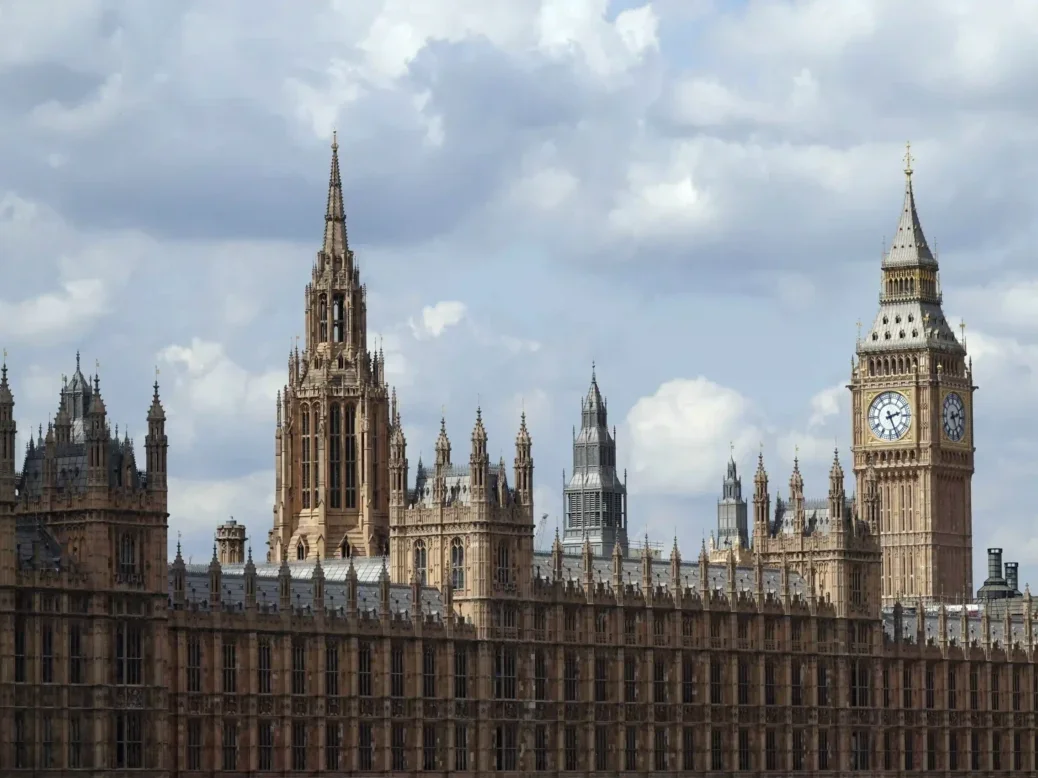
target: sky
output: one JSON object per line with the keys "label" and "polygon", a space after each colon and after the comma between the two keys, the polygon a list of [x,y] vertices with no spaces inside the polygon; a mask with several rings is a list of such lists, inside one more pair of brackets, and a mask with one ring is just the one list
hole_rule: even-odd
{"label": "sky", "polygon": [[288,352],[303,325],[303,292],[322,235],[331,133],[338,129],[350,235],[369,294],[370,339],[385,348],[389,380],[397,387],[412,466],[431,453],[442,411],[459,460],[481,405],[492,453],[510,461],[523,408],[534,440],[536,512],[550,516],[540,542],[547,544],[561,509],[561,483],[593,361],[618,437],[618,463],[628,470],[631,533],[669,543],[674,534],[689,557],[716,523],[716,502],[730,449],[746,474],[762,446],[774,495],[785,494],[796,451],[809,495],[824,496],[834,446],[849,460],[849,377],[858,321],[871,322],[878,304],[880,254],[900,215],[905,141],[912,141],[916,195],[924,230],[938,250],[947,318],[963,322],[977,385],[973,506],[976,586],[983,581],[985,548],[998,545],[1021,564],[1021,581],[1038,581],[1038,447],[1038,272],[1033,259],[1036,234],[1038,5],[1027,0],[982,4],[967,0],[748,2],[697,0],[361,0],[141,3],[130,0],[0,0],[0,342],[7,351],[21,438],[56,411],[59,387],[81,349],[85,369],[99,371],[109,417],[142,448],[156,367],[169,420],[170,538],[199,562],[209,558],[214,527],[232,516],[246,525],[260,552],[272,520],[275,393],[286,381]]}

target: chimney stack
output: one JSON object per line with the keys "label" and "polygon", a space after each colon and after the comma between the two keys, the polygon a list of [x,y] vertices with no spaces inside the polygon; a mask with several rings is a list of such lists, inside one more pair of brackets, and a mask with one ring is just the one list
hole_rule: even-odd
{"label": "chimney stack", "polygon": [[988,581],[993,582],[1002,580],[1002,561],[1003,549],[999,548],[988,548],[987,552],[988,556]]}
{"label": "chimney stack", "polygon": [[1015,597],[1020,596],[1019,585],[1018,587],[1019,580],[1018,573],[1019,563],[1015,562],[1006,562],[1004,566],[1005,570],[1005,577],[1007,585],[1010,591],[1010,596]]}

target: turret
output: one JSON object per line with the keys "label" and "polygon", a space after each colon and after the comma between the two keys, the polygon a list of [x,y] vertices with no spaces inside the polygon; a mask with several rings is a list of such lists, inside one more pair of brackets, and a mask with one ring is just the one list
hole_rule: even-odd
{"label": "turret", "polygon": [[561,581],[563,577],[563,548],[557,527],[555,537],[551,550],[552,572],[554,581]]}
{"label": "turret", "polygon": [[446,477],[451,464],[451,447],[445,426],[445,418],[441,417],[441,428],[435,446],[435,462],[433,496],[436,504],[443,504],[446,498]]}
{"label": "turret", "polygon": [[753,500],[754,522],[754,547],[759,549],[762,553],[766,551],[766,544],[770,533],[769,528],[770,499],[768,489],[768,477],[763,462],[763,451],[759,452],[757,468],[754,477],[754,495]]}
{"label": "turret", "polygon": [[15,450],[16,424],[14,418],[14,410],[15,402],[8,381],[8,373],[5,350],[0,368],[0,512],[4,512],[4,506],[11,505],[15,502]]}
{"label": "turret", "polygon": [[178,539],[175,559],[171,567],[173,578],[173,601],[175,607],[183,607],[186,602],[186,566],[183,558],[180,540]]}
{"label": "turret", "polygon": [[390,487],[390,505],[402,509],[406,503],[406,493],[408,473],[408,464],[406,456],[406,442],[396,405],[396,394],[394,388],[392,398],[391,428],[390,437],[389,459]]}
{"label": "turret", "polygon": [[828,501],[830,526],[833,531],[842,532],[847,522],[846,509],[846,501],[844,481],[844,472],[839,461],[838,449],[835,449],[833,462],[829,474],[829,486]]}
{"label": "turret", "polygon": [[487,434],[481,418],[481,409],[477,408],[476,419],[471,438],[470,471],[470,488],[472,503],[480,505],[487,503],[487,482],[489,474],[489,464],[487,454]]}
{"label": "turret", "polygon": [[149,492],[162,495],[166,494],[167,484],[167,456],[168,442],[165,432],[165,414],[159,396],[159,387],[157,379],[153,386],[153,399],[147,416],[148,432],[145,441],[147,472],[147,488]]}
{"label": "turret", "polygon": [[515,475],[515,492],[518,503],[523,506],[533,506],[533,473],[532,442],[531,437],[527,428],[525,411],[521,415],[520,427],[516,438]]}
{"label": "turret", "polygon": [[614,545],[612,556],[612,585],[614,590],[618,596],[622,593],[623,587],[623,567],[624,555],[618,538]]}
{"label": "turret", "polygon": [[217,546],[214,542],[213,549],[213,555],[209,567],[209,601],[214,608],[218,607],[221,601],[222,591],[222,568],[218,556]]}
{"label": "turret", "polygon": [[319,553],[316,558],[315,565],[312,574],[311,580],[313,608],[318,614],[323,614],[325,606],[325,577]]}
{"label": "turret", "polygon": [[681,557],[678,545],[677,535],[675,535],[670,558],[670,579],[671,589],[676,593],[681,591]]}
{"label": "turret", "polygon": [[805,510],[804,487],[803,479],[799,469],[798,457],[794,458],[794,466],[789,485],[790,489],[790,508],[793,513],[793,521],[794,533],[797,535],[803,535],[805,528]]}
{"label": "turret", "polygon": [[646,535],[641,557],[642,575],[642,592],[646,598],[650,598],[652,593],[652,568],[653,556],[648,536]]}
{"label": "turret", "polygon": [[99,376],[94,376],[94,388],[86,418],[86,432],[85,436],[87,453],[87,489],[108,490],[108,467],[109,437],[107,427],[106,411],[99,387]]}
{"label": "turret", "polygon": [[390,579],[384,557],[378,580],[379,596],[379,615],[382,620],[388,620],[391,614],[391,594]]}
{"label": "turret", "polygon": [[257,576],[256,568],[253,561],[251,545],[248,550],[248,556],[243,572],[246,609],[251,611],[256,608]]}
{"label": "turret", "polygon": [[592,591],[594,582],[594,557],[589,538],[585,539],[585,543],[582,552],[582,566],[584,574],[584,581],[585,589],[588,593]]}
{"label": "turret", "polygon": [[283,551],[281,563],[278,574],[278,588],[279,602],[278,607],[280,612],[287,612],[291,607],[291,594],[292,584],[291,572],[288,562],[287,551]]}

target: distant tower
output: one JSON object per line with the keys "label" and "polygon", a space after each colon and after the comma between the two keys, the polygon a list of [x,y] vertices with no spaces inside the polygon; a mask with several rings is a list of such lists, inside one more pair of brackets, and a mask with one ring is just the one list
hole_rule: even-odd
{"label": "distant tower", "polygon": [[216,541],[218,553],[218,560],[221,565],[234,564],[244,564],[245,560],[246,532],[245,526],[239,524],[233,518],[216,528]]}
{"label": "distant tower", "polygon": [[601,394],[593,366],[590,388],[582,404],[582,424],[573,441],[573,473],[564,489],[564,508],[565,512],[563,545],[567,554],[580,554],[587,539],[595,556],[606,556],[612,553],[615,545],[619,544],[625,556],[628,549],[627,524],[627,498],[626,485],[618,476],[616,466],[616,445],[607,425],[607,406]]}
{"label": "distant tower", "polygon": [[738,475],[733,453],[729,461],[722,489],[722,495],[718,502],[717,511],[717,548],[738,547],[749,548],[748,525],[748,509],[747,502],[742,495],[741,479]]}

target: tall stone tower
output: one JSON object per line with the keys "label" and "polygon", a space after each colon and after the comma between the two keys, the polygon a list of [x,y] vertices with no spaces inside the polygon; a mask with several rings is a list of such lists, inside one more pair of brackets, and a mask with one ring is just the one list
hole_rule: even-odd
{"label": "tall stone tower", "polygon": [[865,480],[871,464],[875,472],[883,553],[882,590],[885,603],[892,603],[898,596],[936,601],[956,601],[972,592],[972,540],[971,481],[974,470],[973,397],[975,387],[965,347],[948,324],[942,306],[938,261],[928,246],[920,223],[913,194],[911,156],[906,152],[904,204],[891,247],[883,259],[879,311],[871,328],[859,340],[851,380],[854,465],[859,501],[867,492]]}
{"label": "tall stone tower", "polygon": [[748,516],[748,505],[742,494],[742,486],[733,454],[728,463],[726,475],[722,485],[722,495],[718,502],[717,513],[717,547],[720,549],[740,547],[749,549]]}
{"label": "tall stone tower", "polygon": [[359,269],[348,243],[337,144],[333,138],[323,244],[313,265],[311,282],[305,288],[305,350],[290,353],[288,382],[278,400],[278,421],[275,436],[276,495],[274,509],[274,526],[268,537],[268,559],[309,559],[326,556],[377,555],[387,551],[389,498],[388,477],[389,391],[384,379],[384,356],[367,349],[366,288],[361,284]]}
{"label": "tall stone tower", "polygon": [[573,435],[573,473],[564,488],[564,531],[562,540],[565,551],[571,554],[581,554],[587,541],[595,556],[608,556],[618,543],[625,556],[628,549],[626,484],[618,476],[616,465],[616,444],[607,424],[607,407],[599,388],[593,366],[590,388],[582,403],[581,429]]}

